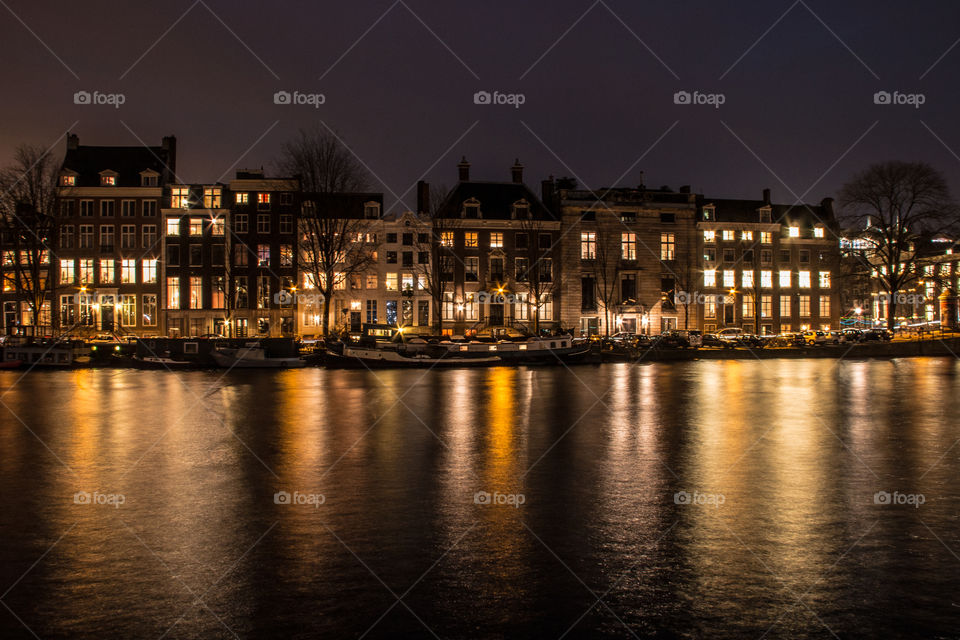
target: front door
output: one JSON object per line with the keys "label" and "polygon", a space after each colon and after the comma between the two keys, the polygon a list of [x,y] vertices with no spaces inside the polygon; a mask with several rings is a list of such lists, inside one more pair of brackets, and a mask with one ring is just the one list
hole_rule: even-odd
{"label": "front door", "polygon": [[501,303],[491,303],[489,306],[489,326],[503,326],[504,322],[504,305]]}
{"label": "front door", "polygon": [[102,295],[100,301],[100,330],[105,331],[114,331],[114,316],[115,308],[113,295]]}
{"label": "front door", "polygon": [[350,311],[350,331],[355,333],[361,331],[361,311]]}
{"label": "front door", "polygon": [[420,326],[428,326],[430,323],[429,317],[430,301],[426,300],[420,300],[418,303],[418,320],[417,324]]}

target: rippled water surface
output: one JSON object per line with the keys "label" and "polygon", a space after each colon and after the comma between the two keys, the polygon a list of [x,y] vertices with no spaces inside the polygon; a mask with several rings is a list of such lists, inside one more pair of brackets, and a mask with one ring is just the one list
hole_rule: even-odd
{"label": "rippled water surface", "polygon": [[0,373],[0,638],[51,638],[562,637],[960,637],[960,363],[953,359],[834,362],[819,360],[701,362],[568,368],[411,371],[160,372],[121,370]]}

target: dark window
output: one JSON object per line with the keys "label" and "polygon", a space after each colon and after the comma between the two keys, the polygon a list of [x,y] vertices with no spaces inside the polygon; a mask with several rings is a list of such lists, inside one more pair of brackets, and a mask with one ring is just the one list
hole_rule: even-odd
{"label": "dark window", "polygon": [[660,221],[664,223],[673,223],[676,221],[676,217],[674,213],[660,213]]}
{"label": "dark window", "polygon": [[621,302],[636,302],[636,274],[623,274],[621,281]]}
{"label": "dark window", "polygon": [[529,245],[528,244],[528,237],[527,233],[519,232],[515,234],[515,248],[520,249],[527,249]]}
{"label": "dark window", "polygon": [[420,251],[422,252],[418,252],[418,264],[429,264],[429,252],[425,251]]}
{"label": "dark window", "polygon": [[595,282],[593,277],[589,276],[583,276],[581,279],[581,310],[595,310],[596,308]]}
{"label": "dark window", "polygon": [[781,250],[780,253],[780,261],[783,262],[789,262],[790,260],[790,251],[788,250]]}
{"label": "dark window", "polygon": [[799,262],[805,264],[809,263],[810,259],[810,254],[809,250],[799,250]]}
{"label": "dark window", "polygon": [[224,245],[217,244],[212,246],[211,251],[211,261],[213,265],[220,266],[224,264]]}
{"label": "dark window", "polygon": [[413,244],[413,233],[402,233],[402,244],[409,246]]}
{"label": "dark window", "polygon": [[620,217],[620,221],[624,223],[632,223],[636,222],[637,216],[636,212],[621,212]]}
{"label": "dark window", "polygon": [[552,235],[548,233],[541,233],[539,236],[539,249],[550,249],[552,246]]}
{"label": "dark window", "polygon": [[202,266],[202,245],[192,244],[190,247],[190,266]]}
{"label": "dark window", "polygon": [[591,210],[585,210],[581,212],[580,220],[585,221],[596,221],[596,215],[595,211]]}
{"label": "dark window", "polygon": [[716,261],[716,248],[706,247],[704,249],[704,260],[707,262],[712,262]]}
{"label": "dark window", "polygon": [[429,241],[429,234],[427,233],[418,233],[417,236],[417,242],[423,244],[428,243]]}
{"label": "dark window", "polygon": [[397,237],[398,237],[397,233],[387,233],[386,236],[386,242],[389,243],[396,243],[397,241]]}
{"label": "dark window", "polygon": [[504,274],[504,259],[499,257],[494,258],[490,258],[489,268],[490,270],[490,279],[497,282],[502,282]]}
{"label": "dark window", "polygon": [[179,245],[172,244],[167,246],[167,266],[179,266]]}
{"label": "dark window", "polygon": [[745,262],[752,263],[754,260],[754,254],[753,250],[745,250],[743,256],[743,261]]}
{"label": "dark window", "polygon": [[724,262],[733,262],[735,259],[735,254],[733,249],[724,249],[723,254],[723,258]]}
{"label": "dark window", "polygon": [[397,251],[386,251],[386,264],[397,264]]}
{"label": "dark window", "polygon": [[413,258],[413,252],[406,251],[402,253],[402,266],[406,267],[410,267],[414,265]]}

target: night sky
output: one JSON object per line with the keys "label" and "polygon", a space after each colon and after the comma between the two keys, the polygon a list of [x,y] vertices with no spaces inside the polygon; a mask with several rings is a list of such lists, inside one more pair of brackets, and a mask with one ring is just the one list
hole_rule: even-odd
{"label": "night sky", "polygon": [[[549,175],[573,175],[588,187],[638,185],[678,187],[685,184],[716,197],[759,197],[766,186],[779,202],[830,197],[853,172],[881,159],[924,160],[945,173],[955,194],[960,194],[960,129],[956,108],[960,101],[960,4],[953,2],[827,2],[822,0],[721,3],[561,0],[547,3],[382,1],[374,2],[234,2],[206,0],[153,3],[107,2],[55,3],[0,1],[0,51],[3,88],[0,160],[7,162],[17,142],[51,145],[70,128],[84,144],[159,144],[163,134],[178,136],[178,174],[188,182],[228,180],[236,168],[271,166],[284,140],[306,125],[335,130],[377,177],[389,210],[415,204],[413,186],[419,178],[450,185],[456,181],[455,163],[466,154],[475,179],[509,179],[509,166],[520,157],[530,185]],[[122,107],[74,104],[74,91],[124,94]],[[322,106],[273,104],[278,90],[325,95]],[[873,104],[876,91],[923,94],[923,106]],[[523,93],[522,106],[474,104],[474,92]],[[722,106],[674,104],[676,91],[724,94]]]}

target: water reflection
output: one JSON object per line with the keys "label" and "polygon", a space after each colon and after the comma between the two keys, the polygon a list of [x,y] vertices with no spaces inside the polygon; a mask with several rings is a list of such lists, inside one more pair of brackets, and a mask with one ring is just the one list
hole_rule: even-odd
{"label": "water reflection", "polygon": [[[668,365],[426,372],[332,372],[316,369],[269,373],[85,371],[37,373],[17,382],[13,372],[0,373],[2,400],[26,426],[9,415],[0,425],[2,562],[4,600],[39,637],[75,635],[98,627],[104,636],[249,637],[327,633],[336,636],[437,634],[441,636],[591,635],[674,635],[819,637],[825,634],[949,635],[956,626],[956,593],[957,499],[958,365],[954,359],[871,361],[715,361]],[[924,494],[922,508],[875,505],[877,491]],[[124,495],[122,507],[74,503],[76,492]],[[4,638],[29,633],[16,618],[0,610]],[[322,496],[323,504],[277,503],[276,493]],[[675,494],[683,494],[722,497],[721,504],[678,504]],[[476,493],[523,497],[523,504],[483,504]]]}

